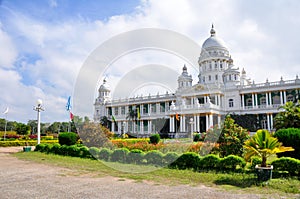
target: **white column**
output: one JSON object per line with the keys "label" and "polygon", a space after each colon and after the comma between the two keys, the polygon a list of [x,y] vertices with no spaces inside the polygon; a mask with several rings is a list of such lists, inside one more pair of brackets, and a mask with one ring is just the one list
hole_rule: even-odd
{"label": "white column", "polygon": [[149,103],[148,106],[148,113],[150,116],[151,112],[151,103]]}
{"label": "white column", "polygon": [[194,125],[193,130],[196,131],[197,129],[197,117],[195,114],[193,117],[193,122],[194,120],[193,125]]}
{"label": "white column", "polygon": [[268,93],[266,91],[266,107],[268,107],[269,106]]}
{"label": "white column", "polygon": [[221,106],[221,97],[219,93],[218,96],[218,105]]}
{"label": "white column", "polygon": [[269,113],[267,113],[267,130],[270,131],[270,120]]}
{"label": "white column", "polygon": [[282,91],[280,91],[280,104],[283,105],[283,98]]}
{"label": "white column", "polygon": [[209,117],[209,125],[212,126],[213,126],[213,114],[210,114]]}
{"label": "white column", "polygon": [[114,132],[115,130],[115,122],[112,122],[112,127],[111,131]]}
{"label": "white column", "polygon": [[182,125],[181,123],[182,127],[182,132],[185,132],[186,130],[186,119],[185,115],[182,115]]}
{"label": "white column", "polygon": [[140,110],[140,114],[142,117],[143,113],[143,104],[142,103],[139,107],[141,108],[139,108]]}
{"label": "white column", "polygon": [[[121,132],[122,128],[122,122],[120,121],[117,122],[118,130],[118,134],[119,134],[123,133]],[[120,128],[119,129],[119,127],[120,127]]]}
{"label": "white column", "polygon": [[255,93],[255,107],[258,108],[258,100],[257,93]]}
{"label": "white column", "polygon": [[215,95],[215,105],[218,105],[218,102],[217,95]]}
{"label": "white column", "polygon": [[273,127],[273,114],[271,112],[270,117],[270,128],[272,131]]}
{"label": "white column", "polygon": [[221,115],[219,113],[218,118],[218,126],[220,129],[221,125]]}
{"label": "white column", "polygon": [[172,123],[173,117],[174,116],[171,116],[169,122],[169,126],[170,132],[174,132],[173,129]]}
{"label": "white column", "polygon": [[244,94],[242,94],[242,109],[244,110],[245,109],[244,98]]}
{"label": "white column", "polygon": [[271,107],[272,105],[272,95],[270,91],[269,93],[269,103]]}
{"label": "white column", "polygon": [[286,91],[283,91],[283,103],[285,104],[287,101],[286,95]]}
{"label": "white column", "polygon": [[160,104],[158,103],[156,103],[156,113],[159,114],[160,112]]}
{"label": "white column", "polygon": [[207,96],[204,96],[204,104],[208,103],[207,102]]}
{"label": "white column", "polygon": [[144,121],[142,119],[140,125],[141,125],[140,129],[141,127],[141,133],[144,134]]}
{"label": "white column", "polygon": [[180,132],[183,132],[183,127],[182,129],[183,125],[183,118],[180,114],[180,119],[179,117],[180,121]]}
{"label": "white column", "polygon": [[206,116],[206,132],[209,128],[209,117],[207,113]]}
{"label": "white column", "polygon": [[196,131],[200,132],[200,115],[197,115],[197,121],[196,119],[197,124],[196,128],[197,126]]}
{"label": "white column", "polygon": [[252,92],[252,108],[254,108],[255,104],[254,94]]}
{"label": "white column", "polygon": [[[148,132],[150,134],[152,133],[152,120],[150,120],[148,121]],[[171,128],[170,128],[170,131],[171,131]],[[171,121],[171,120],[170,121]],[[170,122],[171,123],[171,122]]]}

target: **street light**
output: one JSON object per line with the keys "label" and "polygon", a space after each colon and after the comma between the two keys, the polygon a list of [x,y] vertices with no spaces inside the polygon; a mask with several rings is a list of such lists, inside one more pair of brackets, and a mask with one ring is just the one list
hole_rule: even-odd
{"label": "street light", "polygon": [[36,103],[36,107],[34,107],[34,110],[37,111],[37,144],[40,144],[40,112],[45,110],[43,109],[42,104],[42,100],[40,99],[38,99]]}
{"label": "street light", "polygon": [[191,130],[190,128],[191,132],[190,131],[191,136],[190,134],[191,139],[193,139],[193,126],[194,122],[193,118],[190,118],[190,122],[189,122],[191,126]]}

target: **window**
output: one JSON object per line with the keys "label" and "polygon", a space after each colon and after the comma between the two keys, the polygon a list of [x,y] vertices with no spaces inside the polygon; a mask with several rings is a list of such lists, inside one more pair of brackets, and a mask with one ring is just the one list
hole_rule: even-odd
{"label": "window", "polygon": [[229,99],[229,107],[233,107],[234,105],[234,100],[233,99]]}
{"label": "window", "polygon": [[294,101],[294,99],[293,95],[288,95],[287,97],[287,101]]}
{"label": "window", "polygon": [[260,105],[266,105],[266,99],[267,98],[264,97],[260,98]]}
{"label": "window", "polygon": [[114,108],[115,114],[116,115],[118,115],[118,107],[116,107]]}
{"label": "window", "polygon": [[122,106],[121,109],[121,115],[125,115],[125,106]]}
{"label": "window", "polygon": [[212,64],[210,62],[209,67],[209,69],[212,70]]}
{"label": "window", "polygon": [[223,67],[222,61],[220,64],[220,69],[224,68]]}
{"label": "window", "polygon": [[249,106],[252,106],[252,99],[247,99],[246,103],[248,107]]}
{"label": "window", "polygon": [[209,81],[211,81],[211,75],[209,75],[208,78]]}
{"label": "window", "polygon": [[237,80],[237,75],[235,74],[234,76],[234,80]]}
{"label": "window", "polygon": [[229,77],[230,82],[232,79],[230,74]]}
{"label": "window", "polygon": [[215,75],[215,80],[218,80],[218,75]]}
{"label": "window", "polygon": [[148,113],[148,104],[144,104],[143,107],[143,113],[146,114]]}
{"label": "window", "polygon": [[156,104],[151,104],[151,112],[154,113],[156,112]]}
{"label": "window", "polygon": [[215,69],[219,68],[218,67],[217,63],[215,63]]}
{"label": "window", "polygon": [[202,80],[204,84],[205,81],[205,77],[204,76]]}

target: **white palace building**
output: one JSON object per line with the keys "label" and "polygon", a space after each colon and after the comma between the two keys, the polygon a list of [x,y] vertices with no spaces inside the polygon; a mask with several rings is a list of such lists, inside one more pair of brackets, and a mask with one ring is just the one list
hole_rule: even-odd
{"label": "white palace building", "polygon": [[[233,61],[227,48],[222,40],[217,37],[213,26],[210,32],[211,36],[203,43],[198,63],[199,65],[199,80],[197,84],[192,84],[192,76],[188,74],[186,66],[183,66],[181,75],[178,78],[178,86],[176,92],[172,94],[157,95],[125,99],[124,100],[114,99],[110,99],[110,90],[105,79],[98,90],[99,94],[95,101],[94,108],[94,120],[99,121],[105,116],[110,122],[111,131],[120,134],[126,132],[135,134],[139,137],[146,137],[153,133],[160,132],[163,128],[171,137],[175,135],[185,136],[190,132],[204,132],[215,125],[220,124],[225,115],[233,113],[239,115],[251,114],[257,117],[261,127],[269,130],[273,130],[274,117],[280,110],[277,108],[289,101],[294,101],[300,96],[300,80],[296,74],[296,79],[286,81],[282,79],[275,82],[254,83],[247,77],[244,69],[240,72],[238,68],[233,65]],[[129,112],[135,110],[136,115],[136,119],[133,120],[128,117]],[[158,120],[165,121],[163,125],[158,125]]]}

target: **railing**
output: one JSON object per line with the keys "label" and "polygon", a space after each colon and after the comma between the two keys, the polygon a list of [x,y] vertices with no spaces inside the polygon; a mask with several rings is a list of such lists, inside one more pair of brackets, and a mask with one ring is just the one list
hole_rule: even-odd
{"label": "railing", "polygon": [[287,81],[282,80],[274,82],[268,82],[256,84],[244,85],[240,86],[240,88],[244,89],[251,88],[268,87],[283,85],[291,85],[300,84],[300,79],[296,79],[294,80],[285,80]]}

